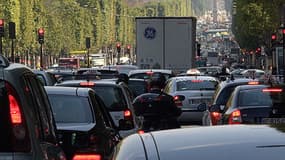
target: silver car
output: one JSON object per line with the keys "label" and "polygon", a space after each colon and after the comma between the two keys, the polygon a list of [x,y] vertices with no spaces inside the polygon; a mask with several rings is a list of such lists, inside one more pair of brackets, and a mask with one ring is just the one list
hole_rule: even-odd
{"label": "silver car", "polygon": [[209,76],[181,76],[177,77],[174,77],[168,80],[164,89],[164,92],[168,94],[173,96],[176,101],[176,96],[184,96],[183,101],[179,101],[177,98],[176,105],[182,109],[182,113],[178,120],[181,122],[197,122],[200,124],[202,121],[203,112],[198,111],[197,109],[197,105],[204,102],[208,105],[212,100],[216,87],[219,82],[216,78]]}

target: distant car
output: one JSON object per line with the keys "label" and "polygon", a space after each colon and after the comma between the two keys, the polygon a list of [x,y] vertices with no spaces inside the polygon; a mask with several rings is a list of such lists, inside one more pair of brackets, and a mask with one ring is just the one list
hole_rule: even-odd
{"label": "distant car", "polygon": [[107,124],[111,124],[109,123],[108,116],[102,107],[100,103],[96,98],[95,92],[92,89],[88,88],[62,87],[55,86],[51,87],[45,87],[48,94],[49,100],[51,104],[55,118],[57,129],[57,135],[60,141],[60,145],[64,150],[66,154],[68,159],[77,159],[74,157],[82,156],[86,156],[86,160],[88,156],[97,156],[102,158],[100,159],[107,159],[110,155],[114,147],[119,141],[120,137],[114,128],[110,128]]}
{"label": "distant car", "polygon": [[140,79],[131,78],[128,80],[128,84],[127,84],[129,88],[132,92],[134,94],[134,98],[140,95],[148,92],[148,84],[146,80]]}
{"label": "distant car", "polygon": [[163,74],[166,80],[170,78],[175,76],[174,72],[172,70],[160,69],[138,69],[136,70],[131,70],[128,75],[130,77],[128,78],[133,78],[149,80],[149,79],[154,77],[154,78],[160,74],[156,74],[159,73]]}
{"label": "distant car", "polygon": [[66,158],[64,152],[59,146],[55,132],[56,130],[54,119],[47,95],[40,81],[32,71],[32,70],[23,65],[14,63],[9,63],[6,58],[0,55],[0,131],[0,160],[17,160],[41,160],[46,159],[63,160]]}
{"label": "distant car", "polygon": [[249,78],[255,78],[257,79],[262,77],[263,75],[264,77],[265,71],[258,69],[246,69],[240,72],[244,77]]}
{"label": "distant car", "polygon": [[99,68],[81,68],[76,71],[77,78],[76,79],[80,79],[77,77],[81,77],[78,75],[82,75],[83,78],[81,78],[81,79],[85,79],[84,78],[91,75],[96,75],[100,78],[102,79],[117,78],[119,74],[118,70],[116,69]]}
{"label": "distant car", "polygon": [[[268,85],[243,85],[235,88],[228,101],[224,107],[216,105],[209,108],[210,112],[221,112],[221,117],[217,124],[260,124],[267,123],[272,118],[280,118],[285,117],[285,108],[284,110],[285,102],[285,85],[276,85],[272,86]],[[285,123],[285,118],[283,122]]]}
{"label": "distant car", "polygon": [[[237,86],[244,85],[256,85],[261,83],[259,81],[255,79],[243,78],[237,78],[239,79],[234,79],[230,80],[230,79],[221,82],[217,85],[214,96],[213,95],[213,100],[210,105],[209,107],[214,106],[212,105],[217,105],[221,107],[224,107],[229,99],[231,94]],[[203,115],[202,125],[217,125],[218,120],[219,121],[221,117],[221,113],[217,112],[210,112],[207,110],[206,110]]]}
{"label": "distant car", "polygon": [[33,70],[33,71],[37,76],[44,86],[53,86],[56,82],[57,84],[57,80],[54,74],[48,71],[42,70]]}
{"label": "distant car", "polygon": [[103,101],[111,115],[114,121],[116,126],[118,127],[122,120],[129,122],[130,126],[130,127],[123,130],[120,130],[120,134],[123,138],[124,137],[137,132],[140,128],[141,124],[141,120],[132,113],[134,113],[133,104],[132,106],[133,95],[125,83],[121,82],[117,83],[116,81],[107,80],[104,79],[100,80],[77,80],[65,81],[59,84],[57,84],[58,86],[77,87],[86,87],[94,89],[96,93]]}
{"label": "distant car", "polygon": [[206,67],[197,67],[196,69],[203,75],[214,76],[222,71],[222,67],[218,66],[210,66]]}
{"label": "distant car", "polygon": [[177,104],[182,109],[182,113],[178,120],[181,122],[197,122],[201,124],[202,120],[203,112],[199,112],[197,109],[197,105],[203,102],[208,103],[210,103],[214,94],[216,87],[217,86],[219,82],[216,78],[209,76],[180,76],[178,77],[174,77],[169,79],[166,83],[164,90],[164,92],[168,94],[173,96],[174,98],[177,96],[183,96],[185,100],[181,101],[178,101]]}
{"label": "distant car", "polygon": [[244,159],[249,160],[249,159],[256,160],[266,160],[270,159],[279,160],[283,160],[285,156],[284,149],[285,140],[284,125],[233,125],[235,126],[228,125],[226,126],[204,127],[195,127],[152,132],[148,133],[132,135],[124,139],[116,146],[112,159],[119,160],[145,160],[149,159],[154,160],[207,160],[211,159],[220,160],[240,160]]}
{"label": "distant car", "polygon": [[104,69],[114,69],[118,70],[119,74],[122,73],[126,74],[128,75],[131,70],[135,70],[139,69],[138,66],[132,65],[109,65],[101,67]]}

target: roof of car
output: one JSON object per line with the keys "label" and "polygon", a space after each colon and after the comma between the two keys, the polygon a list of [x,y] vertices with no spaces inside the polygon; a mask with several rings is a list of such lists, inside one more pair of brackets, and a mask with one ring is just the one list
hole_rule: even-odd
{"label": "roof of car", "polygon": [[[108,79],[102,79],[100,80],[89,80],[88,82],[95,82],[96,85],[110,85],[114,86],[115,85],[120,85],[115,82],[117,81],[113,81]],[[82,82],[86,82],[88,81],[86,80],[66,80],[68,81],[64,81],[58,84],[55,85],[60,86],[75,84],[80,84]]]}
{"label": "roof of car", "polygon": [[172,70],[162,69],[138,69],[136,70],[132,70],[129,72],[129,76],[135,74],[143,73],[148,72],[157,72],[169,74],[173,74],[173,71]]}
{"label": "roof of car", "polygon": [[205,80],[218,81],[217,78],[210,76],[180,76],[178,77],[173,77],[170,79],[179,80],[195,80],[196,79],[201,80]]}
{"label": "roof of car", "polygon": [[[214,158],[215,159],[229,159],[225,157],[230,157],[234,160],[243,159],[267,159],[270,157],[278,157],[282,159],[284,156],[283,151],[284,147],[281,148],[277,146],[285,143],[285,135],[283,130],[277,126],[255,125],[236,125],[234,126],[201,127],[178,129],[163,131],[153,132],[141,135],[142,139],[147,142],[150,137],[154,137],[155,145],[158,149],[160,159],[171,159],[174,157],[177,159],[197,159],[201,160]],[[148,143],[144,143],[147,150],[149,147]],[[216,154],[218,153],[224,153],[222,154]]]}
{"label": "roof of car", "polygon": [[229,79],[225,81],[222,81],[220,84],[220,86],[224,87],[227,86],[235,85],[242,84],[252,81],[255,81],[260,82],[256,79],[243,78],[240,78],[232,80]]}
{"label": "roof of car", "polygon": [[54,86],[45,86],[45,89],[48,94],[64,95],[79,96],[88,96],[89,91],[93,89],[89,88],[85,88],[75,87],[70,87]]}

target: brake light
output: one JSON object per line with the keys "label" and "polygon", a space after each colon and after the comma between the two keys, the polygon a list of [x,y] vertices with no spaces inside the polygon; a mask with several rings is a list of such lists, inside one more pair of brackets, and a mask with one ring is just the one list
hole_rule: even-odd
{"label": "brake light", "polygon": [[267,89],[263,89],[262,92],[282,92],[283,90],[279,88],[265,88]]}
{"label": "brake light", "polygon": [[125,119],[127,117],[131,117],[131,111],[130,110],[126,110],[125,109],[124,114]]}
{"label": "brake light", "polygon": [[146,133],[142,130],[139,130],[138,133],[139,134],[143,134]]}
{"label": "brake light", "polygon": [[13,124],[20,124],[22,123],[22,119],[20,109],[17,101],[13,95],[9,94],[8,96],[10,104],[10,112],[11,120]]}
{"label": "brake light", "polygon": [[77,154],[76,156],[75,154],[72,160],[101,160],[101,155],[97,154]]}
{"label": "brake light", "polygon": [[258,85],[260,83],[257,81],[252,81],[248,82],[248,85]]}
{"label": "brake light", "polygon": [[240,110],[236,110],[232,112],[229,118],[229,124],[241,124],[242,120],[241,118],[241,114]]}
{"label": "brake light", "polygon": [[221,114],[218,112],[212,112],[212,116],[215,118],[219,118]]}
{"label": "brake light", "polygon": [[192,80],[191,82],[196,83],[200,83],[204,81],[202,80]]}
{"label": "brake light", "polygon": [[152,75],[154,73],[151,71],[146,72],[147,75]]}
{"label": "brake light", "polygon": [[93,82],[88,81],[86,82],[80,82],[80,86],[95,86],[95,83]]}
{"label": "brake light", "polygon": [[179,106],[183,106],[183,104],[181,100],[180,101],[180,96],[176,95],[177,96],[173,96],[175,97],[173,98],[175,103],[177,107]]}

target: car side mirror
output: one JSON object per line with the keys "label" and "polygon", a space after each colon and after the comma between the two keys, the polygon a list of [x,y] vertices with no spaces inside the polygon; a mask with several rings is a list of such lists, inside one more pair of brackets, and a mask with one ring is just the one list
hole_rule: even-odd
{"label": "car side mirror", "polygon": [[197,107],[198,111],[203,112],[207,110],[207,106],[206,103],[200,103]]}
{"label": "car side mirror", "polygon": [[127,120],[121,119],[119,121],[119,125],[118,129],[121,130],[128,130],[133,129],[133,122],[131,120]]}
{"label": "car side mirror", "polygon": [[211,105],[213,106],[209,107],[209,111],[212,112],[219,112],[219,113],[223,111],[225,107],[224,105],[220,105],[214,104],[216,105]]}

